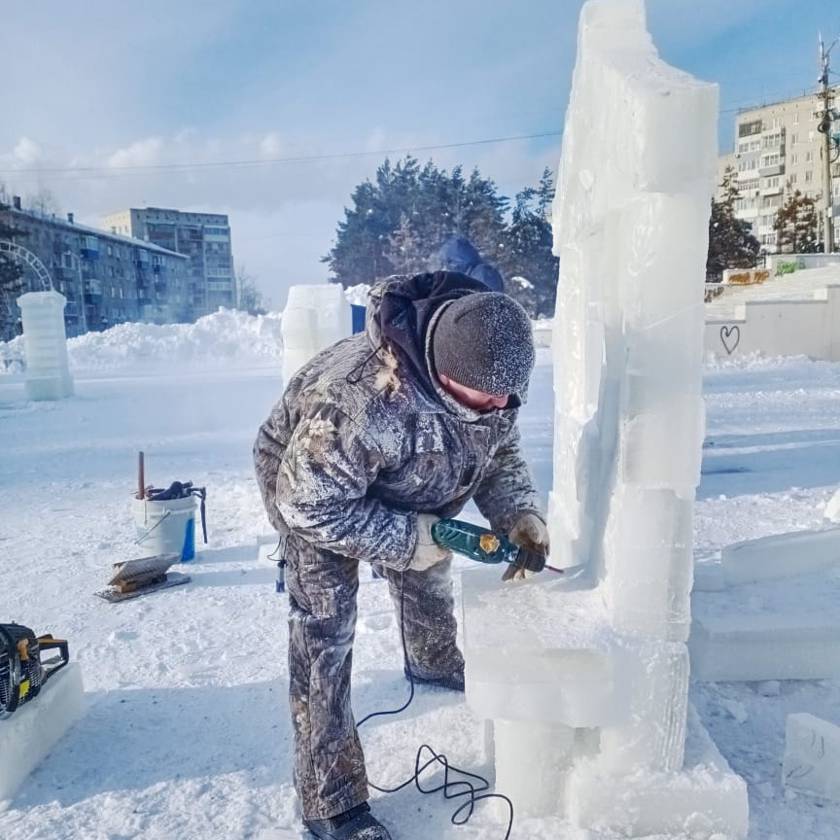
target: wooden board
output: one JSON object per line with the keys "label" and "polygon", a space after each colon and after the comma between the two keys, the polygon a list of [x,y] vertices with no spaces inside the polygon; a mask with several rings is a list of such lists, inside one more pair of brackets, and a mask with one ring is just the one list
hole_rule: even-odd
{"label": "wooden board", "polygon": [[112,603],[115,603],[145,595],[157,591],[185,584],[191,580],[190,576],[174,572],[169,572],[163,580],[148,585],[122,592],[117,587],[110,587],[106,589],[95,592],[94,594]]}
{"label": "wooden board", "polygon": [[172,565],[180,561],[180,556],[176,554],[165,554],[140,558],[128,561],[113,564],[114,574],[109,582],[109,586],[119,586],[130,583],[135,583],[158,578],[164,575]]}

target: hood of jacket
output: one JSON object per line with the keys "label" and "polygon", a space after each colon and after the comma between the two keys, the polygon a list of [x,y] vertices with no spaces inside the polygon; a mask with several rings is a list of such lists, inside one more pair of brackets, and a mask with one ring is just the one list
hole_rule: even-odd
{"label": "hood of jacket", "polygon": [[[438,271],[409,277],[401,276],[389,278],[370,291],[367,321],[367,334],[373,351],[385,346],[395,353],[400,362],[421,389],[432,399],[440,401],[440,396],[427,360],[427,333],[436,313],[446,303],[472,293],[487,291],[486,284],[458,272]],[[519,404],[520,400],[515,398],[511,408]]]}

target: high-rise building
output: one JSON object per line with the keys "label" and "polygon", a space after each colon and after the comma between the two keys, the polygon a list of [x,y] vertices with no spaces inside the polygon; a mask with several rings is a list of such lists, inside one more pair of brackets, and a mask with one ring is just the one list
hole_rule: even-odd
{"label": "high-rise building", "polygon": [[130,209],[109,215],[104,220],[105,227],[115,233],[149,241],[159,246],[187,256],[189,260],[188,270],[194,315],[198,316],[215,311],[219,307],[235,307],[238,299],[231,243],[231,234],[228,216],[223,214],[184,212],[173,209],[148,207]]}
{"label": "high-rise building", "polygon": [[[736,209],[736,216],[753,224],[753,232],[766,252],[777,251],[777,234],[773,227],[775,215],[784,202],[786,194],[797,189],[817,201],[817,210],[822,226],[826,209],[823,159],[824,135],[817,130],[822,114],[822,103],[814,93],[740,111],[736,117],[734,152],[721,158],[720,174],[728,163],[737,171],[740,196]],[[840,161],[832,165],[833,200],[835,239],[840,228]],[[833,89],[835,99],[840,93],[840,86]]]}
{"label": "high-rise building", "polygon": [[71,212],[65,218],[24,208],[19,197],[14,195],[11,205],[0,208],[0,219],[16,232],[11,238],[12,246],[19,249],[16,254],[25,269],[24,282],[26,290],[40,290],[47,281],[68,300],[65,309],[65,325],[69,336],[93,330],[100,330],[126,321],[142,321],[159,324],[190,320],[193,306],[188,291],[187,259],[182,255],[148,242],[78,224]]}

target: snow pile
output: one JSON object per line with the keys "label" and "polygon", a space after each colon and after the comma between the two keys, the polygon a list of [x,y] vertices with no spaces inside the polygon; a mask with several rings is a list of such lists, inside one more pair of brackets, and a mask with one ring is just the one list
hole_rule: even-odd
{"label": "snow pile", "polygon": [[344,290],[347,301],[352,305],[367,306],[368,302],[368,295],[371,288],[369,284],[362,283],[349,287]]}
{"label": "snow pile", "polygon": [[[282,358],[281,315],[277,313],[255,316],[240,311],[221,309],[201,318],[192,324],[157,325],[141,323],[123,323],[102,332],[90,332],[67,341],[71,369],[76,372],[89,371],[99,372],[132,369],[152,369],[175,366],[222,367],[245,364],[278,364]],[[0,345],[0,358],[21,356],[23,352],[22,337]]]}

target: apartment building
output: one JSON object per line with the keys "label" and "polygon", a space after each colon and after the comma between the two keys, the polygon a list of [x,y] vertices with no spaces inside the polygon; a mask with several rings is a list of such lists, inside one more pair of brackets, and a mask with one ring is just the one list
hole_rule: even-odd
{"label": "apartment building", "polygon": [[[73,336],[92,330],[101,330],[122,322],[139,321],[162,324],[190,320],[192,314],[188,278],[188,259],[182,255],[148,242],[78,224],[70,212],[64,218],[24,208],[19,196],[12,196],[12,205],[0,210],[0,218],[18,232],[11,240],[36,256],[49,275],[53,287],[66,297],[65,320],[68,335]],[[31,291],[35,289],[34,276],[24,276]]]}
{"label": "apartment building", "polygon": [[175,209],[149,207],[133,208],[109,215],[104,220],[105,227],[115,233],[149,241],[159,246],[184,255],[189,259],[188,271],[193,310],[196,317],[216,311],[220,307],[236,307],[238,299],[232,251],[231,234],[228,216],[223,214],[183,212]]}
{"label": "apartment building", "polygon": [[[740,198],[736,210],[737,216],[753,224],[753,232],[766,252],[774,252],[777,248],[777,236],[773,228],[774,218],[788,191],[799,189],[802,193],[817,200],[817,210],[822,223],[825,217],[824,167],[823,156],[824,135],[818,131],[822,108],[821,102],[814,93],[795,98],[741,111],[736,118],[734,152],[721,158],[719,176],[727,164],[737,170]],[[840,162],[833,164],[832,171],[835,239],[840,228]],[[840,88],[835,87],[835,98]]]}

